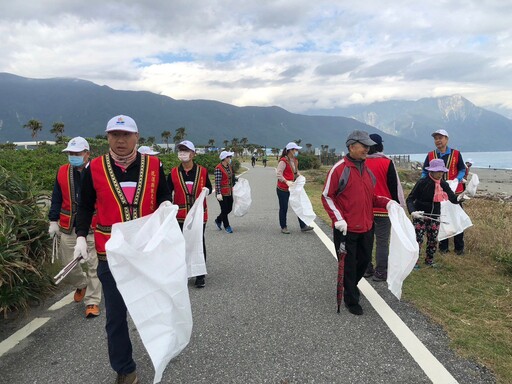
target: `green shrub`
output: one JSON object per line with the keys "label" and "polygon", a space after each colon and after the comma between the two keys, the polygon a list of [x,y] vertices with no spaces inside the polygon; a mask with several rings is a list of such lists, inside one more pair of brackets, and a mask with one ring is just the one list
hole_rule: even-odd
{"label": "green shrub", "polygon": [[5,314],[12,310],[26,309],[31,303],[39,301],[53,291],[54,287],[51,277],[45,272],[44,265],[49,259],[51,250],[51,241],[47,232],[47,220],[37,202],[42,197],[36,192],[40,189],[28,178],[24,181],[14,173],[9,172],[4,168],[0,166],[0,313]]}
{"label": "green shrub", "polygon": [[300,170],[313,169],[319,169],[321,165],[320,161],[317,156],[310,154],[302,154],[302,153],[298,155],[299,167]]}

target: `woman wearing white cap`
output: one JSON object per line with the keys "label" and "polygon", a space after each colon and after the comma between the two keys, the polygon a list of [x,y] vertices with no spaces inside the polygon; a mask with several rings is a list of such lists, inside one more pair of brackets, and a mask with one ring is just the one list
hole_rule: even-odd
{"label": "woman wearing white cap", "polygon": [[[74,232],[77,210],[77,206],[81,199],[81,186],[84,167],[89,163],[90,149],[88,142],[82,137],[78,136],[70,140],[66,148],[62,151],[68,154],[68,163],[59,168],[54,186],[49,213],[50,224],[49,229],[50,236],[60,235],[60,251],[64,265],[73,260],[74,247],[77,237]],[[93,230],[91,227],[86,235],[87,251],[90,256],[87,262],[87,271],[85,272],[80,268],[74,268],[68,276],[67,281],[75,286],[74,301],[79,302],[84,301],[86,307],[85,317],[89,318],[99,316],[100,312],[99,306],[101,299],[101,284],[97,275],[98,260],[95,249]]]}
{"label": "woman wearing white cap", "polygon": [[[285,234],[291,234],[290,233],[287,227],[287,216],[288,204],[290,195],[289,188],[300,174],[298,170],[298,162],[297,158],[299,151],[302,147],[298,146],[295,142],[289,142],[282,151],[280,160],[276,169],[277,181],[277,187],[276,189],[279,202],[279,221],[282,233]],[[312,230],[314,228],[306,225],[299,217],[298,219],[300,227],[303,232]]]}
{"label": "woman wearing white cap", "polygon": [[222,151],[219,156],[221,162],[216,167],[214,172],[215,180],[215,187],[217,200],[219,201],[221,212],[215,220],[215,222],[219,230],[221,230],[223,225],[227,233],[232,233],[233,231],[230,225],[228,217],[229,213],[232,211],[233,203],[233,198],[232,193],[233,187],[236,182],[235,175],[231,163],[234,152]]}

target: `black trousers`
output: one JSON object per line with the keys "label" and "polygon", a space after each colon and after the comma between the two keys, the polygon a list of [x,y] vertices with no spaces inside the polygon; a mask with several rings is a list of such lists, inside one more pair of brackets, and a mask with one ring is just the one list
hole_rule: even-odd
{"label": "black trousers", "polygon": [[336,229],[333,229],[333,239],[336,252],[339,248],[341,242],[345,240],[345,246],[347,253],[345,258],[344,281],[344,300],[347,305],[351,306],[359,303],[360,297],[360,293],[357,285],[363,276],[368,265],[371,260],[374,238],[374,227],[369,232],[361,233],[347,232],[346,236]]}
{"label": "black trousers", "polygon": [[221,214],[217,217],[216,221],[218,222],[222,221],[224,228],[226,228],[230,226],[228,217],[229,213],[231,213],[233,205],[233,197],[231,196],[223,196],[223,200],[219,202],[221,210]]}

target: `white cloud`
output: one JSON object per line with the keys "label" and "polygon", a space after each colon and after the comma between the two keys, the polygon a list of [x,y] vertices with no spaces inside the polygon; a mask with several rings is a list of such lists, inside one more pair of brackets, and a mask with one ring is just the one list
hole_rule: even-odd
{"label": "white cloud", "polygon": [[0,71],[28,77],[77,77],[120,89],[146,90],[180,99],[212,99],[239,105],[277,105],[294,112],[302,112],[312,108],[332,108],[356,102],[369,102],[391,99],[413,99],[459,93],[481,106],[498,106],[511,108],[512,50],[510,19],[512,3],[501,1],[458,0],[428,3],[399,0],[384,2],[378,0],[333,2],[325,0],[268,0],[259,2],[178,0],[145,2],[132,0],[73,2],[65,0],[46,0],[37,2],[1,2],[0,7]]}

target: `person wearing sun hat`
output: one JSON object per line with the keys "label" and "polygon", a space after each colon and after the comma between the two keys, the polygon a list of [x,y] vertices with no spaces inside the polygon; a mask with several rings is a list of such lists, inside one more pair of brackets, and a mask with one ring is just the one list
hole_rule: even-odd
{"label": "person wearing sun hat", "polygon": [[219,156],[220,162],[216,167],[214,171],[216,196],[220,206],[221,212],[215,220],[215,222],[219,230],[222,230],[222,224],[227,233],[233,233],[233,229],[230,225],[228,215],[231,213],[233,205],[233,197],[232,193],[234,184],[236,183],[236,179],[234,171],[231,165],[232,159],[234,152],[226,151],[222,151]]}
{"label": "person wearing sun hat", "polygon": [[157,151],[154,151],[151,147],[147,146],[141,146],[138,148],[138,152],[142,154],[151,155],[157,155],[161,153]]}
{"label": "person wearing sun hat", "polygon": [[[443,178],[444,174],[448,171],[442,159],[432,159],[429,165],[426,169],[428,173],[427,177],[419,179],[411,191],[406,200],[408,210],[411,215],[416,234],[416,239],[419,245],[420,254],[425,235],[427,240],[426,245],[424,262],[428,266],[434,266],[434,257],[437,247],[437,238],[439,230],[439,219],[441,211],[441,202],[448,200],[455,205],[462,201],[463,194],[457,196],[451,189],[449,185]],[[419,263],[416,267],[419,268]]]}
{"label": "person wearing sun hat", "polygon": [[[181,163],[177,166],[172,168],[167,178],[167,183],[170,191],[173,196],[173,203],[179,207],[179,209],[176,217],[182,231],[185,219],[188,213],[201,193],[204,186],[209,189],[209,195],[212,191],[212,185],[209,178],[207,169],[204,167],[195,163],[194,160],[196,153],[194,144],[190,141],[184,140],[177,145],[178,157]],[[203,253],[206,262],[206,250],[204,234],[208,217],[207,202],[205,198],[204,203],[203,238]],[[202,289],[205,285],[205,275],[198,275],[195,280],[195,286]]]}
{"label": "person wearing sun hat", "polygon": [[[458,179],[458,183],[455,192],[458,195],[464,192],[465,188],[464,182],[465,184],[466,167],[461,154],[458,150],[448,146],[449,136],[448,132],[443,129],[438,129],[430,135],[434,138],[434,142],[436,149],[428,153],[424,162],[422,174],[423,179],[427,176],[427,168],[433,159],[442,159],[447,169],[446,173],[443,175],[443,179],[448,180]],[[462,255],[464,252],[464,233],[462,232],[454,237],[454,245],[455,251],[458,255]],[[449,239],[445,239],[440,242],[439,249],[441,253],[445,253],[449,252]]]}
{"label": "person wearing sun hat", "polygon": [[[287,214],[290,195],[289,188],[297,178],[300,175],[298,167],[298,162],[297,158],[299,151],[302,147],[297,145],[295,142],[289,142],[282,151],[280,159],[276,169],[277,183],[276,191],[277,193],[279,204],[279,222],[281,229],[281,233],[286,234],[291,234],[287,227]],[[298,219],[300,228],[302,232],[312,231],[313,227],[306,225],[299,217]]]}
{"label": "person wearing sun hat", "polygon": [[139,133],[137,125],[131,117],[119,114],[108,121],[106,131],[109,148],[109,153],[93,159],[84,171],[81,193],[82,197],[78,206],[76,231],[77,237],[74,255],[87,259],[85,240],[94,212],[96,211],[97,222],[95,230],[95,242],[98,259],[98,276],[102,284],[104,296],[107,322],[106,327],[110,365],[117,374],[117,383],[130,384],[138,383],[135,362],[132,355],[132,347],[127,319],[127,309],[109,267],[105,246],[111,235],[111,229],[114,224],[131,220],[151,214],[158,209],[159,205],[171,205],[171,196],[166,181],[162,164],[156,156],[143,155],[136,150]]}
{"label": "person wearing sun hat", "polygon": [[[76,223],[77,206],[81,199],[81,192],[82,178],[85,166],[89,163],[90,151],[89,143],[83,137],[79,136],[71,139],[62,151],[67,154],[69,163],[62,166],[58,170],[52,194],[49,216],[50,224],[49,231],[50,237],[60,236],[60,246],[59,250],[64,266],[74,259],[74,247],[77,237],[74,231]],[[74,301],[79,302],[84,301],[86,307],[85,312],[85,318],[99,317],[100,311],[99,305],[101,301],[101,284],[97,275],[98,258],[96,253],[93,232],[93,228],[89,228],[86,238],[87,250],[89,257],[87,263],[87,268],[84,272],[81,266],[73,269],[65,280],[75,286]]]}
{"label": "person wearing sun hat", "polygon": [[355,315],[363,315],[363,310],[360,304],[360,292],[357,285],[362,278],[371,259],[374,239],[374,218],[373,211],[375,207],[390,209],[390,204],[399,204],[393,200],[375,193],[375,178],[365,163],[370,146],[376,144],[365,131],[356,130],[350,133],[345,141],[349,153],[335,164],[328,173],[322,194],[322,203],[332,222],[334,247],[338,255],[340,244],[344,243],[346,252],[344,259],[343,280],[344,302],[349,312]]}

